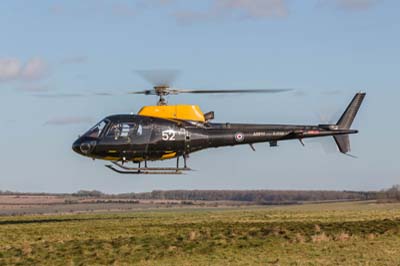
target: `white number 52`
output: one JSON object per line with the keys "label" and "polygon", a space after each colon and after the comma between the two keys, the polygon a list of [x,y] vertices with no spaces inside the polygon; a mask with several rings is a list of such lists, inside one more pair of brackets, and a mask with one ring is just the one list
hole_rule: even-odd
{"label": "white number 52", "polygon": [[165,141],[174,141],[175,139],[175,131],[171,130],[164,130],[166,131],[162,131],[162,140]]}

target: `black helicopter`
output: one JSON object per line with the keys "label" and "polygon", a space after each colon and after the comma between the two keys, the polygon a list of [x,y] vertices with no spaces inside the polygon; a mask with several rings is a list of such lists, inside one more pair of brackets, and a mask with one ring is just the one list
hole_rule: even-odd
{"label": "black helicopter", "polygon": [[[191,170],[187,165],[187,159],[190,153],[210,148],[248,144],[254,150],[253,143],[268,142],[271,147],[277,146],[279,141],[295,139],[300,141],[303,146],[303,139],[329,136],[333,137],[340,152],[346,154],[350,151],[349,134],[357,134],[359,130],[351,129],[352,123],[359,109],[366,94],[361,92],[356,94],[345,111],[336,124],[302,125],[256,124],[212,123],[214,112],[203,113],[197,105],[167,105],[165,96],[183,93],[274,93],[287,91],[287,89],[247,90],[185,90],[173,89],[166,85],[156,85],[153,90],[146,90],[132,94],[158,95],[159,99],[157,106],[144,106],[137,115],[114,115],[106,117],[74,142],[72,148],[75,152],[91,158],[111,161],[112,164],[105,166],[118,173],[127,174],[181,174],[185,171]],[[148,161],[166,160],[176,158],[176,167],[148,167]],[[138,167],[129,167],[124,164],[130,162],[137,163]],[[179,157],[183,157],[183,167],[179,167]]]}

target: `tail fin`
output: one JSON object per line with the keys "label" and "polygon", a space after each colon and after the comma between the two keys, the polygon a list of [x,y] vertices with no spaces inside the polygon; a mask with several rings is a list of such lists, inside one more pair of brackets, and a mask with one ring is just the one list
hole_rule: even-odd
{"label": "tail fin", "polygon": [[[338,128],[341,129],[350,129],[350,128],[359,109],[366,95],[366,93],[361,93],[361,92],[356,94],[337,123]],[[340,152],[345,154],[349,152],[350,150],[350,143],[349,136],[350,135],[347,134],[343,135],[337,135],[333,136],[334,139]]]}
{"label": "tail fin", "polygon": [[335,135],[337,136],[333,136],[333,137],[340,152],[345,154],[349,152],[350,152],[351,148],[350,149],[350,144],[349,135]]}
{"label": "tail fin", "polygon": [[350,128],[359,109],[365,97],[366,93],[361,93],[361,92],[356,94],[341,117],[337,123],[337,126],[341,129],[348,129]]}

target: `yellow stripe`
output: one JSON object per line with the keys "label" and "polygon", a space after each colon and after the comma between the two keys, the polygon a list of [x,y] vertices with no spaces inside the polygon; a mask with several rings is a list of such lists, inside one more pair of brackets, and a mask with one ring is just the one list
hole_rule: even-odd
{"label": "yellow stripe", "polygon": [[162,159],[167,159],[174,158],[176,156],[176,152],[172,152],[174,153],[170,153],[162,155],[161,159],[164,160]]}
{"label": "yellow stripe", "polygon": [[104,157],[101,159],[111,161],[115,161],[121,159],[119,157],[107,156],[105,157]]}

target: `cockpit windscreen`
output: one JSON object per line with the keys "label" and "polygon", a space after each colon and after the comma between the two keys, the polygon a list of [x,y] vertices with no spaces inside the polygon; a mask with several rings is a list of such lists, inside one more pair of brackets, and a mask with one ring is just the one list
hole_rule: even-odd
{"label": "cockpit windscreen", "polygon": [[99,138],[102,133],[109,122],[108,120],[103,120],[97,124],[91,129],[86,133],[85,132],[85,136],[87,136],[95,138]]}

